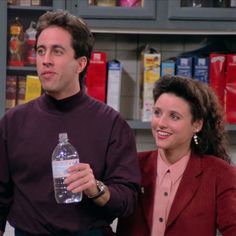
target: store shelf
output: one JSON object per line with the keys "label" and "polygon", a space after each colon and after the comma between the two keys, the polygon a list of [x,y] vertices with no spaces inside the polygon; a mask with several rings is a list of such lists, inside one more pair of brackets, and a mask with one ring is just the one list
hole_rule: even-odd
{"label": "store shelf", "polygon": [[226,127],[225,127],[227,131],[236,131],[236,124],[226,124]]}
{"label": "store shelf", "polygon": [[127,122],[132,129],[150,129],[151,127],[150,122],[145,122],[138,120],[127,120]]}
{"label": "store shelf", "polygon": [[23,67],[9,66],[7,68],[8,71],[11,71],[16,72],[14,71],[21,72],[19,71],[26,72],[36,72],[36,67],[30,66],[26,67],[28,66],[24,67],[26,66]]}
{"label": "store shelf", "polygon": [[[132,129],[138,129],[142,130],[147,129],[151,129],[151,125],[150,122],[145,122],[138,120],[127,120],[127,122]],[[229,131],[236,131],[236,124],[226,124],[225,127],[226,130]]]}
{"label": "store shelf", "polygon": [[8,6],[8,9],[21,10],[38,11],[36,10],[41,11],[50,11],[54,8],[51,6]]}

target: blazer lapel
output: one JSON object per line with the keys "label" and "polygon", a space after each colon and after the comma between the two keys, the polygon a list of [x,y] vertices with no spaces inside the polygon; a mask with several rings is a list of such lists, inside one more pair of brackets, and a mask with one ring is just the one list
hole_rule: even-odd
{"label": "blazer lapel", "polygon": [[189,202],[192,198],[197,190],[200,184],[200,176],[202,172],[201,160],[199,157],[195,156],[191,156],[188,164],[184,173],[180,184],[173,202],[169,215],[166,228],[172,224]]}
{"label": "blazer lapel", "polygon": [[142,169],[142,177],[143,175],[142,184],[142,192],[140,201],[141,205],[141,209],[144,217],[149,229],[149,232],[151,232],[153,215],[154,201],[155,190],[157,173],[157,151],[152,151],[149,156],[147,156],[144,158],[142,158],[142,163],[140,165]]}

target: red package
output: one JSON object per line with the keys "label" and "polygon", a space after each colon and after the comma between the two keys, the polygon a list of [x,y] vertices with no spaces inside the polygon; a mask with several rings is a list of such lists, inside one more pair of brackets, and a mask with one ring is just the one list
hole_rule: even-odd
{"label": "red package", "polygon": [[236,97],[236,54],[228,54],[227,56],[226,75],[226,121],[230,123],[236,123],[236,101],[235,103]]}
{"label": "red package", "polygon": [[141,5],[141,0],[120,0],[120,6],[123,7],[140,7]]}
{"label": "red package", "polygon": [[217,95],[223,107],[224,107],[225,89],[225,71],[226,59],[226,55],[217,53],[211,53],[210,56],[210,66],[209,81],[209,85],[213,88]]}
{"label": "red package", "polygon": [[87,90],[88,95],[89,95],[101,101],[105,102],[106,100],[106,53],[102,52],[93,52],[91,56],[91,58],[90,63],[88,68],[85,82]]}

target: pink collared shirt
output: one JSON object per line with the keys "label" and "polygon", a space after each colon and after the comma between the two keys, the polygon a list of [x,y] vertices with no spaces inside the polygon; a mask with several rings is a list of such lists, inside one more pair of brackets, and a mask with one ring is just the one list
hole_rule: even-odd
{"label": "pink collared shirt", "polygon": [[186,167],[190,157],[190,154],[188,154],[175,163],[171,165],[169,165],[163,161],[159,154],[158,156],[157,165],[157,175],[155,195],[154,210],[153,217],[152,232],[151,236],[164,236],[165,229],[168,217],[170,210],[172,204],[179,185]]}

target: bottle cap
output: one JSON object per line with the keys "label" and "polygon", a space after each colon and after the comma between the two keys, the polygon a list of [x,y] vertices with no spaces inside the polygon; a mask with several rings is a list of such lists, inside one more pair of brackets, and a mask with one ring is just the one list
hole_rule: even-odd
{"label": "bottle cap", "polygon": [[59,142],[67,141],[68,140],[68,136],[67,133],[59,133]]}

